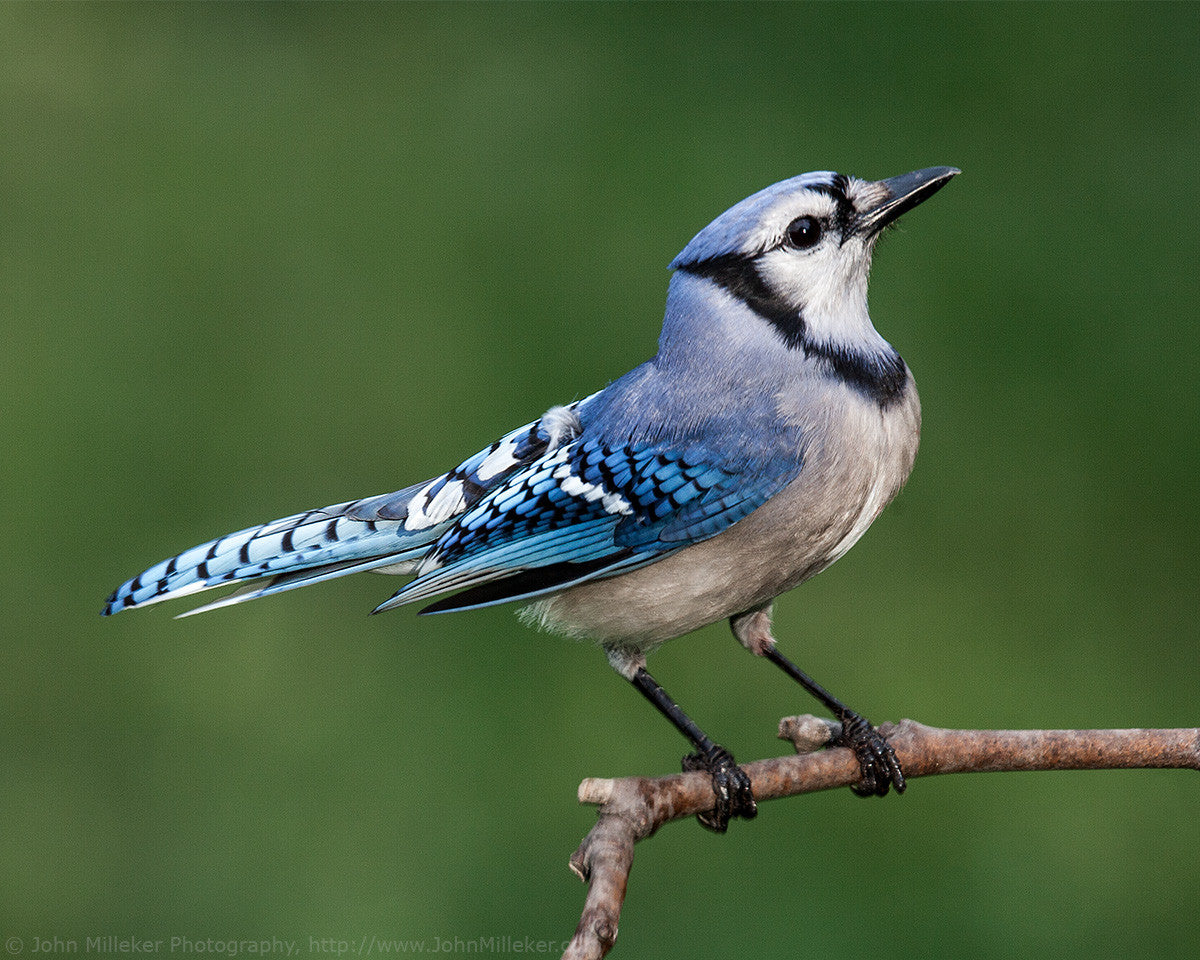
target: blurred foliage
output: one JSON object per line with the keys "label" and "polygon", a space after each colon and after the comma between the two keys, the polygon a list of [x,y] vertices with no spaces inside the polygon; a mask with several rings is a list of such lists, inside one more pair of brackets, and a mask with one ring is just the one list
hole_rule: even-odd
{"label": "blurred foliage", "polygon": [[[114,584],[192,542],[299,509],[394,489],[443,469],[548,406],[592,391],[653,353],[670,258],[716,213],[767,183],[814,168],[878,178],[937,163],[966,172],[889,236],[876,259],[871,312],[917,373],[926,410],[924,446],[910,487],[843,562],[778,604],[784,647],[814,675],[877,720],[907,716],[946,726],[1198,725],[1198,221],[1200,6],[1170,5],[9,5],[0,6],[0,314],[3,318],[5,665],[1,675],[0,934],[24,938],[125,936],[308,939],[565,938],[584,895],[565,860],[593,818],[572,799],[581,776],[673,771],[685,746],[589,648],[529,633],[504,609],[446,618],[364,617],[396,584],[365,576],[178,623],[179,604],[102,621],[96,614]],[[774,803],[722,839],[676,824],[638,850],[619,955],[860,956],[863,939],[918,957],[1195,957],[1200,826],[1195,773],[1147,772],[947,778],[916,782],[903,799],[864,803],[844,793]],[[704,726],[745,760],[783,749],[771,736],[777,717],[812,705],[715,626],[656,654],[654,672]]]}

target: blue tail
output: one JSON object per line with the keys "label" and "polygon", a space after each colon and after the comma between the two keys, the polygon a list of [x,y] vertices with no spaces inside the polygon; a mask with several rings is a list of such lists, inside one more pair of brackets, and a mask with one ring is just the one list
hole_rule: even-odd
{"label": "blue tail", "polygon": [[148,569],[113,591],[102,613],[106,615],[221,586],[245,584],[242,589],[188,613],[197,613],[368,569],[403,575],[414,573],[419,562],[443,533],[492,489],[526,465],[577,435],[580,425],[575,410],[581,402],[551,409],[540,419],[516,429],[442,476],[394,493],[313,510],[233,533],[193,548]]}
{"label": "blue tail", "polygon": [[448,524],[440,523],[417,529],[406,529],[409,502],[430,484],[420,484],[392,494],[313,510],[223,536],[158,563],[114,590],[102,613],[107,616],[131,607],[147,605],[217,587],[264,580],[189,613],[196,613],[360,571],[389,567],[388,572],[408,574]]}

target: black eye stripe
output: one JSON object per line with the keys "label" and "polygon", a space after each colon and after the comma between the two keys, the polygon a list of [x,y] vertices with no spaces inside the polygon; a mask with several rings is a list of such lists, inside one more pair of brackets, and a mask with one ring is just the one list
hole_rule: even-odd
{"label": "black eye stripe", "polygon": [[851,228],[857,212],[853,204],[848,198],[846,192],[849,186],[849,178],[841,174],[836,174],[831,183],[818,183],[810,185],[808,189],[829,197],[836,203],[836,210],[833,217],[834,225],[844,241]]}

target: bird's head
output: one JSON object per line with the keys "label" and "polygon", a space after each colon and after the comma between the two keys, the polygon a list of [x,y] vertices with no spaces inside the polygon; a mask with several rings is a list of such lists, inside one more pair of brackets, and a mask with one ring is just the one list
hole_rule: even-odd
{"label": "bird's head", "polygon": [[789,347],[866,346],[878,339],[867,314],[866,286],[872,251],[881,230],[944,186],[960,170],[950,167],[934,167],[878,181],[868,181],[830,172],[809,173],[774,184],[731,207],[699,232],[671,264],[673,270],[709,279],[769,322]]}

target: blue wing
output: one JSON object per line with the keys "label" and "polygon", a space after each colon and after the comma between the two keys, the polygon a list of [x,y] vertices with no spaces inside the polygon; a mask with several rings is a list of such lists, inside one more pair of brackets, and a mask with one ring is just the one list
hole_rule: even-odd
{"label": "blue wing", "polygon": [[382,610],[452,591],[465,591],[428,607],[424,612],[442,612],[529,598],[588,580],[625,573],[722,532],[771,498],[800,473],[801,457],[733,460],[694,444],[637,443],[611,446],[597,440],[578,440],[539,459],[487,494],[448,529],[417,567],[418,577],[377,609]]}

